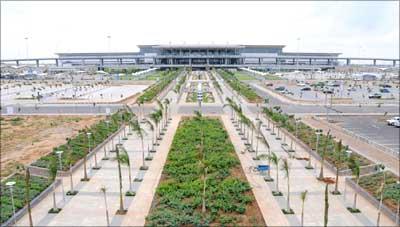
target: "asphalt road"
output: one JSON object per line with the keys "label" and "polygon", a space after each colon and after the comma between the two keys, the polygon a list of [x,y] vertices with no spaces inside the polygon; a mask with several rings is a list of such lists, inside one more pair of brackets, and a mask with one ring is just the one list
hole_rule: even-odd
{"label": "asphalt road", "polygon": [[399,152],[400,146],[400,129],[393,126],[388,126],[385,120],[391,117],[386,117],[386,118],[375,116],[348,116],[342,117],[331,117],[331,120],[335,120],[339,122],[338,124],[344,128],[370,141],[372,141],[390,149],[395,152]]}

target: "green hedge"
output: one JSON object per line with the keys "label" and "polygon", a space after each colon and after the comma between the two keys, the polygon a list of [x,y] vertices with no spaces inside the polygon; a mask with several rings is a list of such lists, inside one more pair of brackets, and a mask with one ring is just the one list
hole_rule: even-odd
{"label": "green hedge", "polygon": [[234,73],[231,72],[227,70],[218,70],[219,73],[222,77],[230,86],[233,89],[243,96],[246,97],[249,102],[260,102],[262,99],[251,87],[238,80]]}
{"label": "green hedge", "polygon": [[[127,122],[132,116],[132,114],[125,110],[121,110],[111,115],[108,131],[106,121],[104,119],[88,128],[79,131],[79,134],[73,138],[67,138],[67,143],[57,147],[53,148],[53,151],[61,150],[64,151],[62,155],[62,162],[63,170],[68,170],[70,164],[74,165],[78,161],[84,157],[88,152],[88,142],[87,131],[92,133],[90,142],[92,149],[105,140],[109,136],[118,130],[122,126],[123,121]],[[32,164],[30,165],[39,167],[48,168],[52,158],[58,158],[54,152],[42,157]]]}
{"label": "green hedge", "polygon": [[[233,169],[241,171],[240,167],[240,163],[234,152],[234,149],[222,124],[218,119],[202,118],[202,122],[197,119],[187,119],[182,121],[176,132],[163,173],[163,179],[160,183],[156,191],[155,206],[147,217],[147,221],[146,225],[153,226],[166,225],[171,226],[180,226],[184,225],[193,226],[216,224],[228,224],[233,225],[240,224],[240,215],[245,213],[249,203],[253,203],[254,197],[250,195],[251,189],[249,184],[238,177],[231,176]],[[200,144],[201,138],[200,127],[203,127],[204,137],[204,162],[207,167],[206,211],[205,215],[201,212],[202,202],[203,178],[203,168],[201,162],[203,156],[200,152]],[[266,225],[263,223],[256,223],[256,225]]]}
{"label": "green hedge", "polygon": [[160,79],[157,83],[153,85],[149,88],[145,90],[143,94],[138,98],[138,101],[145,102],[152,102],[154,98],[178,76],[179,72],[179,71],[174,70],[172,71],[167,71],[163,72]]}
{"label": "green hedge", "polygon": [[[328,162],[333,165],[338,164],[340,169],[349,169],[351,164],[351,159],[357,160],[361,167],[362,166],[373,164],[369,160],[360,155],[359,155],[354,152],[353,151],[350,157],[346,155],[346,149],[345,145],[340,153],[335,152],[335,148],[338,142],[337,142],[331,137],[328,142],[327,149],[328,147],[325,157]],[[271,119],[276,123],[281,124],[283,128],[287,129],[291,133],[295,135],[296,130],[296,126],[294,117],[280,112],[280,108],[274,107],[276,108],[264,108],[264,112]],[[307,125],[299,121],[297,134],[299,139],[313,149],[316,149],[317,135],[314,129]],[[328,139],[327,135],[323,134],[319,138],[318,148],[318,152],[321,156],[326,140]]]}
{"label": "green hedge", "polygon": [[[15,210],[17,212],[25,206],[25,179],[24,175],[17,174],[9,178],[10,179],[6,181],[1,183],[1,187],[0,196],[1,203],[0,208],[1,206],[0,214],[1,212],[0,219],[1,217],[0,223],[3,223],[12,217],[13,213],[12,206],[11,197],[9,188],[5,184],[9,181],[15,181],[16,183],[13,188],[13,194]],[[44,178],[35,176],[31,176],[30,181],[30,201],[38,195],[48,187],[52,183],[46,178]]]}

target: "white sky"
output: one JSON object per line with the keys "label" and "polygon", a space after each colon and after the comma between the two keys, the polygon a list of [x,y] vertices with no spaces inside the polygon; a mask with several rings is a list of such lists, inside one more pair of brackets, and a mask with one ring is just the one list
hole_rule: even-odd
{"label": "white sky", "polygon": [[[206,44],[210,43],[221,44],[279,44],[286,45],[283,51],[335,52],[339,52],[346,56],[378,57],[399,58],[399,1],[385,2],[317,2],[166,2],[10,2],[1,1],[1,59],[18,58],[31,57],[53,57],[55,52],[87,52],[114,51],[137,51],[136,44],[183,44]],[[107,36],[111,36],[109,49]],[[24,38],[28,37],[27,43]]]}

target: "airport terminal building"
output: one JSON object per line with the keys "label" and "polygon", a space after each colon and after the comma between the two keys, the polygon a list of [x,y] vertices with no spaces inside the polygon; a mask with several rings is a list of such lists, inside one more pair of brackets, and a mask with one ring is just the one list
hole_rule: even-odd
{"label": "airport terminal building", "polygon": [[161,68],[168,67],[250,67],[273,68],[275,67],[299,69],[309,69],[316,66],[326,68],[334,68],[338,63],[337,59],[340,53],[309,53],[283,52],[284,45],[205,45],[169,45],[138,45],[139,52],[116,52],[94,53],[57,53],[61,65],[66,66],[93,65],[101,66],[122,65],[136,65],[146,67],[157,67]]}

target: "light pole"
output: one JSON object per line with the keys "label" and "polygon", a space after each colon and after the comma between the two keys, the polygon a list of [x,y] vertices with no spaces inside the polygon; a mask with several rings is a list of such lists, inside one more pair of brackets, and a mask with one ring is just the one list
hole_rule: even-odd
{"label": "light pole", "polygon": [[[301,118],[295,118],[295,137],[298,138],[298,124],[301,120]],[[293,139],[291,139],[290,151],[293,152],[296,150],[294,149],[293,148]]]}
{"label": "light pole", "polygon": [[28,45],[28,41],[29,37],[25,37],[24,40],[25,40],[26,50],[26,58],[29,58],[29,53],[28,50],[29,52]]}
{"label": "light pole", "polygon": [[[344,201],[346,204],[346,190],[347,186],[346,188],[347,183],[345,179],[344,183],[345,181],[344,188]],[[351,150],[347,150],[345,151],[348,158],[351,156],[352,152]]]}
{"label": "light pole", "polygon": [[[102,167],[98,166],[97,161],[97,157],[96,152],[94,152],[95,164],[95,166],[91,168],[94,170],[97,170],[101,168]],[[91,151],[91,145],[90,140],[92,133],[88,132],[87,134],[88,138],[89,154]]]}
{"label": "light pole", "polygon": [[16,225],[15,210],[15,208],[13,196],[13,186],[17,183],[14,181],[10,181],[6,183],[6,186],[8,186],[10,191],[12,206],[14,221],[14,225]]}
{"label": "light pole", "polygon": [[[63,151],[59,150],[55,152],[57,154],[59,161],[59,170],[62,171],[62,155]],[[63,200],[65,203],[65,193],[64,189],[63,180],[61,179],[60,178],[62,187]]]}
{"label": "light pole", "polygon": [[300,38],[297,38],[297,55],[298,57],[296,62],[297,66],[297,71],[299,71],[299,57],[300,55],[299,50],[299,46]]}
{"label": "light pole", "polygon": [[111,50],[111,36],[109,35],[107,36],[108,44],[108,52],[112,51]]}
{"label": "light pole", "polygon": [[[397,206],[396,219],[395,223],[398,224],[400,224],[399,222],[400,208],[400,197],[397,201]],[[397,181],[397,184],[400,184],[400,181]]]}
{"label": "light pole", "polygon": [[105,205],[106,211],[106,216],[107,226],[110,226],[109,214],[108,210],[108,206],[106,192],[106,188],[104,185],[101,189],[101,190],[103,193]]}

